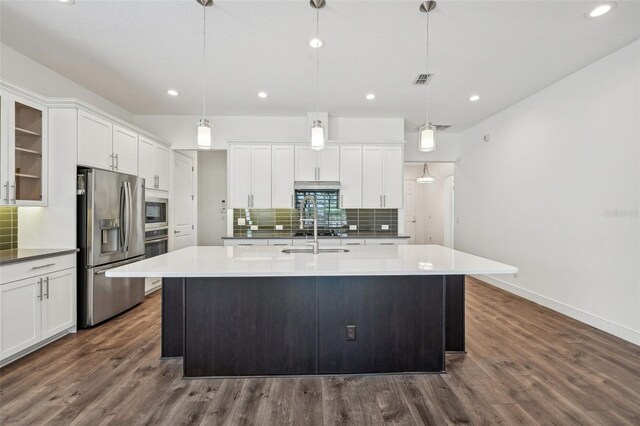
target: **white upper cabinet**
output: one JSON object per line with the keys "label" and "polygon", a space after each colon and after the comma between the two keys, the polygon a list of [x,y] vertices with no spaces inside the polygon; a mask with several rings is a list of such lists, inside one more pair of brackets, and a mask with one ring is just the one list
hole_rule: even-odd
{"label": "white upper cabinet", "polygon": [[139,138],[136,132],[115,124],[107,119],[97,116],[83,110],[78,110],[78,164],[85,166],[111,170],[134,175],[139,175]]}
{"label": "white upper cabinet", "polygon": [[47,205],[48,165],[48,154],[47,123],[48,111],[47,107],[29,100],[4,93],[2,93],[0,103],[0,175],[2,184],[0,201],[0,205],[37,206],[43,206]]}
{"label": "white upper cabinet", "polygon": [[138,147],[138,168],[139,176],[145,179],[145,185],[147,189],[169,191],[169,180],[170,152],[169,148],[163,145],[141,136],[140,135]]}
{"label": "white upper cabinet", "polygon": [[82,110],[78,110],[78,164],[85,166],[99,168],[108,170],[112,170],[114,165],[112,140],[113,134],[113,126],[110,121],[94,115]]}
{"label": "white upper cabinet", "polygon": [[340,208],[361,208],[363,203],[362,195],[363,193],[362,183],[363,163],[363,146],[342,146],[340,149],[340,183],[341,187],[340,192]]}
{"label": "white upper cabinet", "polygon": [[113,144],[114,166],[114,170],[133,175],[138,175],[138,137],[137,133],[116,125],[113,125]]}
{"label": "white upper cabinet", "polygon": [[403,146],[386,147],[380,146],[363,146],[363,208],[402,208],[403,194]]}
{"label": "white upper cabinet", "polygon": [[272,208],[295,208],[294,193],[294,166],[295,150],[293,146],[279,145],[274,145],[272,148]]}
{"label": "white upper cabinet", "polygon": [[326,147],[321,150],[314,150],[307,146],[295,146],[295,181],[335,181],[339,180],[340,172],[340,148],[337,146]]}
{"label": "white upper cabinet", "polygon": [[229,207],[234,208],[272,208],[272,172],[271,145],[262,145],[233,145],[229,147],[228,154],[229,186]]}

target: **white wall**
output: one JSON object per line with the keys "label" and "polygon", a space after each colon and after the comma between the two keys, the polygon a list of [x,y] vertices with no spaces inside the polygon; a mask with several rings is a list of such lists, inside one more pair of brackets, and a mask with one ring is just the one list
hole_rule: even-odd
{"label": "white wall", "polygon": [[0,43],[0,79],[13,83],[43,96],[48,97],[77,98],[103,110],[119,118],[133,123],[135,117],[126,110],[50,69],[12,49]]}
{"label": "white wall", "polygon": [[[432,176],[436,177],[436,182],[429,184],[416,184],[415,189],[416,224],[416,233],[415,244],[433,244],[444,245],[445,223],[445,214],[450,213],[450,206],[444,204],[445,192],[448,191],[446,177],[453,175],[454,169],[453,163],[429,163],[429,171]],[[417,163],[413,164],[405,164],[405,181],[415,181],[423,173],[423,163]]]}
{"label": "white wall", "polygon": [[222,237],[227,236],[227,217],[226,213],[220,211],[222,200],[227,200],[227,162],[226,151],[200,151],[198,154],[198,206],[198,245],[223,245]]}
{"label": "white wall", "polygon": [[[640,343],[640,231],[638,212],[640,201],[640,40],[590,65],[473,127],[463,134],[462,160],[456,166],[456,248],[468,252],[518,266],[519,276],[497,276],[492,280],[494,284],[633,342]],[[607,213],[616,209],[625,213],[616,217]],[[485,134],[490,134],[490,142],[482,142]]]}

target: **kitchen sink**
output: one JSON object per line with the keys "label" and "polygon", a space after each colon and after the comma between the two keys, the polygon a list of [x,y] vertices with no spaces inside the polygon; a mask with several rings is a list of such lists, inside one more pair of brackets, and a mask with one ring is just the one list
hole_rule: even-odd
{"label": "kitchen sink", "polygon": [[[306,253],[313,254],[313,248],[286,248],[281,251],[287,254],[302,253]],[[326,253],[345,253],[350,251],[347,249],[339,248],[319,248],[319,254]]]}

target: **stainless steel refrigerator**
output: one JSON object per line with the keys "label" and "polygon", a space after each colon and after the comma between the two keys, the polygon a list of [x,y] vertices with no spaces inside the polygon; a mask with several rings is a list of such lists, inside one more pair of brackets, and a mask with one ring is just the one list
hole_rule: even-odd
{"label": "stainless steel refrigerator", "polygon": [[78,168],[78,246],[80,250],[78,256],[78,323],[81,328],[90,327],[106,320],[140,303],[144,298],[144,278],[109,278],[104,274],[107,270],[144,259],[144,206],[145,198],[144,179],[131,175],[98,169]]}

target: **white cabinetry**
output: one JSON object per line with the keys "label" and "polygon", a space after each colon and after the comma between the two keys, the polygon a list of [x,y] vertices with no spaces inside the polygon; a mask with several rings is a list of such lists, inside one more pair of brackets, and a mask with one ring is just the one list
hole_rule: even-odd
{"label": "white cabinetry", "polygon": [[295,146],[295,181],[338,181],[340,178],[340,149],[338,146],[326,147],[321,150],[315,150],[306,146]]}
{"label": "white cabinetry", "polygon": [[78,114],[78,164],[85,166],[117,171],[134,175],[138,175],[138,136],[136,132],[114,124],[109,120],[79,109]]}
{"label": "white cabinetry", "polygon": [[232,145],[228,151],[229,189],[229,207],[234,208],[272,208],[272,180],[271,145]]}
{"label": "white cabinetry", "polygon": [[342,146],[340,149],[340,208],[362,208],[362,169],[363,167],[362,146]]}
{"label": "white cabinetry", "polygon": [[380,146],[363,146],[363,208],[402,208],[403,194],[403,148],[400,146],[386,147]]}
{"label": "white cabinetry", "polygon": [[137,133],[116,125],[113,125],[113,143],[114,169],[120,172],[138,176],[138,137]]}
{"label": "white cabinetry", "polygon": [[294,146],[278,145],[273,145],[271,153],[272,161],[272,208],[295,208],[294,191]]}
{"label": "white cabinetry", "polygon": [[[7,359],[31,348],[75,326],[76,322],[76,281],[75,254],[4,266],[2,280],[0,284],[0,362],[4,363]],[[35,271],[42,275],[33,275]]]}
{"label": "white cabinetry", "polygon": [[252,239],[246,238],[248,239],[224,239],[224,246],[242,247],[259,246],[265,246],[269,245],[269,239]]}
{"label": "white cabinetry", "polygon": [[0,178],[2,185],[0,205],[37,206],[47,206],[48,162],[47,119],[48,111],[46,106],[2,91],[0,97]]}
{"label": "white cabinetry", "polygon": [[139,138],[138,164],[139,176],[145,179],[145,184],[147,189],[152,189],[165,191],[169,191],[169,173],[170,161],[169,148],[159,143],[153,141],[141,136]]}

